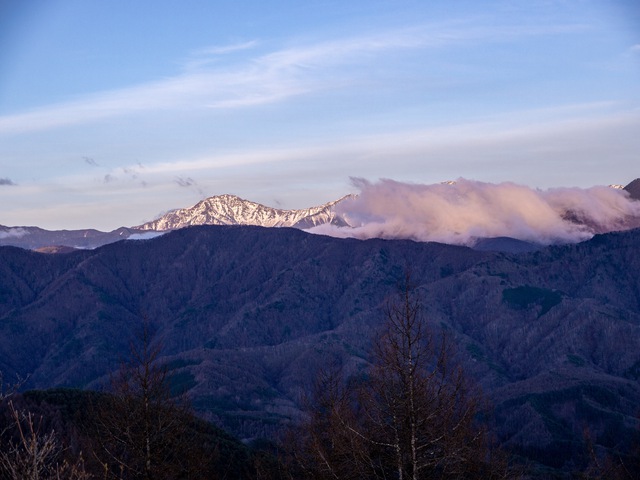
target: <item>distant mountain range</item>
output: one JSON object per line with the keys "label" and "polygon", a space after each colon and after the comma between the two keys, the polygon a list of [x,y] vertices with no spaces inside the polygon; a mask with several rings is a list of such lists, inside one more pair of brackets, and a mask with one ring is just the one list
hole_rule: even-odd
{"label": "distant mountain range", "polygon": [[[78,249],[90,249],[125,239],[146,239],[163,232],[199,225],[248,225],[268,227],[291,227],[305,230],[324,225],[350,228],[349,220],[339,212],[342,203],[356,197],[349,195],[322,205],[305,209],[291,210],[278,209],[259,204],[233,195],[225,194],[208,198],[191,207],[173,210],[152,221],[133,227],[122,227],[110,232],[103,232],[93,229],[52,231],[30,226],[9,227],[0,225],[0,245],[8,245],[51,253],[66,252],[69,248]],[[500,251],[514,253],[536,250],[544,246],[533,242],[507,237],[478,238],[469,246],[484,251]],[[631,198],[640,200],[640,178],[623,187]],[[588,221],[571,211],[567,211],[565,216],[568,221],[589,226]],[[627,228],[631,228],[640,225],[640,218],[635,218]],[[600,233],[597,228],[590,228],[595,233]],[[452,185],[456,182],[444,182]]]}
{"label": "distant mountain range", "polygon": [[330,364],[340,364],[353,373],[365,365],[372,337],[384,319],[382,308],[408,267],[432,329],[445,332],[455,347],[455,357],[482,387],[494,406],[496,428],[500,441],[523,456],[554,468],[571,468],[572,462],[587,451],[582,434],[587,427],[596,446],[614,451],[635,435],[640,393],[640,230],[604,234],[579,244],[543,248],[535,252],[514,255],[475,251],[466,247],[402,240],[361,240],[312,235],[298,229],[239,226],[199,226],[176,230],[145,242],[124,241],[89,250],[51,256],[13,247],[0,247],[0,369],[8,379],[28,375],[28,388],[45,388],[57,386],[96,387],[107,382],[147,318],[156,342],[163,345],[162,361],[170,369],[175,391],[186,391],[199,413],[243,438],[266,435],[296,416],[303,393],[308,392],[319,369]]}
{"label": "distant mountain range", "polygon": [[338,226],[347,226],[346,222],[335,212],[335,205],[351,197],[350,195],[323,205],[299,210],[286,210],[273,208],[243,199],[234,195],[225,194],[208,198],[191,207],[171,211],[153,221],[134,227],[122,227],[110,232],[103,232],[93,229],[52,231],[30,226],[10,227],[0,225],[0,245],[8,245],[51,253],[65,252],[69,249],[92,249],[107,244],[126,239],[146,239],[154,236],[158,233],[198,225],[248,225],[270,227],[292,227],[300,229],[307,229],[324,224],[330,224]]}
{"label": "distant mountain range", "polygon": [[9,227],[0,225],[0,245],[13,246],[33,250],[41,250],[45,252],[55,253],[61,251],[68,251],[68,249],[90,249],[129,238],[133,235],[142,233],[134,229],[122,227],[110,232],[104,232],[93,229],[73,230],[46,230],[35,226]]}

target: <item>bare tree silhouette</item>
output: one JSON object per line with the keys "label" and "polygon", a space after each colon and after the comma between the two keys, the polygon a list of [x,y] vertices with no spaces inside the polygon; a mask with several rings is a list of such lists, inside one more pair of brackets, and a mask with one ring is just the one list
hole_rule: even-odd
{"label": "bare tree silhouette", "polygon": [[386,322],[381,334],[375,339],[370,367],[363,378],[342,382],[342,372],[334,370],[321,372],[307,410],[308,418],[300,427],[289,446],[296,475],[317,479],[382,479],[415,480],[429,478],[516,478],[518,473],[509,471],[503,456],[490,448],[488,430],[477,420],[483,406],[482,397],[467,379],[461,367],[454,364],[450,345],[444,333],[435,334],[422,314],[423,310],[407,275],[398,298],[388,302],[385,308]]}

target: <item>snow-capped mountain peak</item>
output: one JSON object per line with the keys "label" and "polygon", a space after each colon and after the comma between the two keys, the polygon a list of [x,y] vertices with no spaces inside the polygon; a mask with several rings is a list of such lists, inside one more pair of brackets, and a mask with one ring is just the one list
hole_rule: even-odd
{"label": "snow-capped mountain peak", "polygon": [[347,222],[335,213],[334,206],[350,196],[348,195],[338,200],[322,205],[305,209],[293,210],[287,210],[274,208],[243,199],[234,195],[224,194],[207,198],[190,207],[171,211],[157,219],[134,228],[145,230],[152,230],[161,231],[172,230],[194,225],[253,225],[269,227],[292,227],[304,229],[327,223],[344,226]]}

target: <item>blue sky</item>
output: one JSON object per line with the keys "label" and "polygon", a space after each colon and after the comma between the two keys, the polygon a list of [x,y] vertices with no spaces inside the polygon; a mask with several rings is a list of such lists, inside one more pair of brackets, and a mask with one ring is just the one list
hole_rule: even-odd
{"label": "blue sky", "polygon": [[598,0],[455,1],[367,0],[252,1],[0,0],[0,225],[37,225],[48,229],[97,228],[104,230],[140,224],[169,209],[190,206],[205,197],[228,192],[275,207],[300,208],[324,203],[354,190],[350,177],[430,184],[461,177],[491,183],[510,181],[540,189],[626,183],[640,175],[640,6],[634,1]]}

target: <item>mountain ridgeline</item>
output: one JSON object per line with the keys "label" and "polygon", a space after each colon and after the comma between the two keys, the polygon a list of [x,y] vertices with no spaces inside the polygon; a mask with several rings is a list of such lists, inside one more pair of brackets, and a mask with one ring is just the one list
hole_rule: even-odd
{"label": "mountain ridgeline", "polygon": [[350,196],[346,196],[340,199],[320,206],[297,210],[287,210],[272,208],[231,195],[226,194],[208,198],[199,202],[192,207],[174,210],[153,221],[146,223],[135,228],[141,230],[165,231],[198,225],[249,225],[269,227],[291,227],[305,229],[324,224],[333,224],[339,226],[347,225],[345,221],[333,211],[335,206]]}
{"label": "mountain ridgeline", "polygon": [[[363,206],[357,204],[358,196],[349,195],[316,207],[293,210],[286,210],[265,206],[233,195],[225,194],[207,198],[190,207],[172,210],[152,221],[133,227],[121,227],[108,233],[92,229],[51,231],[36,227],[24,226],[9,227],[0,225],[0,245],[9,245],[52,253],[66,252],[71,248],[81,249],[94,248],[128,238],[134,239],[149,238],[164,232],[197,225],[247,225],[269,227],[291,227],[305,230],[314,229],[328,235],[349,236],[369,221],[395,224],[396,220],[405,218],[411,225],[429,223],[427,216],[412,217],[406,209],[411,209],[411,202],[399,205],[385,221],[368,212],[365,223],[358,212]],[[569,230],[577,229],[588,235],[640,227],[640,209],[632,208],[621,216],[620,204],[613,208],[600,204],[597,194],[592,200],[596,203],[585,203],[579,209],[575,207],[586,199],[579,193],[578,197],[555,206],[559,217],[555,220],[570,224]],[[478,250],[518,253],[536,250],[551,243],[572,243],[588,237],[571,240],[556,232],[556,237],[550,240],[543,235],[537,240],[512,229],[519,222],[510,217],[505,220],[508,227],[501,234],[478,236],[464,243]],[[408,238],[425,241],[433,239],[417,234],[413,229],[392,228],[384,233],[377,228],[374,234],[356,234],[360,238],[378,237],[389,238]],[[616,190],[624,190],[627,199],[640,200],[640,178],[625,186],[612,185]],[[459,192],[470,205],[479,197],[468,193],[463,184]],[[602,208],[617,217],[611,223],[604,220]],[[532,220],[527,218],[529,210],[526,205],[522,205],[526,214],[521,220],[525,225]],[[474,219],[472,215],[459,219],[463,226]],[[468,182],[464,185],[480,188],[487,187]],[[592,219],[586,208],[598,212]],[[458,182],[444,182],[453,189]],[[450,237],[456,245],[462,243],[454,236]],[[539,206],[535,201],[531,208],[535,211]],[[438,241],[450,242],[437,237]],[[377,203],[386,203],[380,198]]]}
{"label": "mountain ridgeline", "polygon": [[358,372],[366,364],[372,339],[384,319],[383,306],[409,268],[430,326],[445,333],[455,346],[455,357],[480,385],[494,405],[496,430],[501,442],[522,455],[555,468],[564,468],[585,448],[583,432],[587,425],[597,446],[614,450],[634,435],[638,423],[635,416],[640,399],[640,230],[605,234],[579,244],[551,247],[519,255],[477,251],[464,247],[399,240],[369,240],[341,239],[309,234],[298,229],[239,226],[203,226],[180,229],[147,241],[122,241],[92,250],[50,255],[9,247],[0,247],[0,369],[8,379],[15,374],[28,377],[27,388],[65,387],[100,388],[116,369],[146,320],[156,342],[163,344],[162,361],[170,368],[175,391],[186,392],[197,412],[243,438],[267,436],[298,415],[300,398],[310,389],[317,371],[331,363],[342,364],[348,372]]}
{"label": "mountain ridgeline", "polygon": [[109,232],[102,232],[94,229],[72,230],[57,230],[51,231],[36,227],[8,227],[0,225],[0,245],[8,245],[51,253],[66,251],[62,247],[81,249],[92,248],[127,239],[147,238],[159,232],[171,231],[189,226],[206,225],[248,225],[268,227],[291,227],[305,230],[320,225],[328,224],[342,227],[347,225],[346,221],[335,212],[336,205],[353,196],[348,195],[337,200],[318,206],[304,209],[292,210],[277,209],[256,203],[233,195],[223,194],[205,199],[191,207],[173,210],[152,221],[133,227],[122,227]]}

